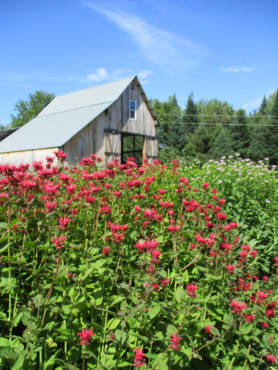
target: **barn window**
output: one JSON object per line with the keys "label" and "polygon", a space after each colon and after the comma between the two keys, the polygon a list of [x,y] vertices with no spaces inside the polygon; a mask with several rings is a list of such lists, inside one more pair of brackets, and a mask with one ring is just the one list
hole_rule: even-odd
{"label": "barn window", "polygon": [[134,100],[130,100],[129,103],[129,117],[132,119],[136,119],[136,101]]}
{"label": "barn window", "polygon": [[130,134],[123,133],[121,136],[121,163],[126,163],[128,157],[134,157],[137,164],[142,164],[143,155],[144,137],[142,136]]}

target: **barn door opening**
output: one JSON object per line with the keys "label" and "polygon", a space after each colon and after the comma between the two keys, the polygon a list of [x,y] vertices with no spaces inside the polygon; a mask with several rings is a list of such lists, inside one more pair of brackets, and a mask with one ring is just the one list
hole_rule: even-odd
{"label": "barn door opening", "polygon": [[144,154],[145,138],[142,136],[132,134],[122,133],[121,136],[121,163],[126,163],[128,157],[134,157],[137,164],[143,164]]}

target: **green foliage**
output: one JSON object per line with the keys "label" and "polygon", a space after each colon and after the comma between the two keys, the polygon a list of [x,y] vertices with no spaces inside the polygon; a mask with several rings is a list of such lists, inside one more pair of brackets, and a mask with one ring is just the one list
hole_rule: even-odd
{"label": "green foliage", "polygon": [[29,95],[27,100],[20,100],[16,103],[15,107],[16,115],[12,115],[11,127],[20,127],[34,118],[53,100],[55,96],[53,94],[47,93],[43,91],[37,91],[34,93]]}
{"label": "green foliage", "polygon": [[106,169],[98,168],[94,156],[83,160],[81,167],[70,169],[61,163],[60,167],[49,164],[47,169],[37,162],[32,173],[25,167],[1,166],[0,221],[0,312],[1,326],[0,349],[0,369],[103,369],[132,368],[140,365],[144,369],[200,369],[267,368],[278,349],[276,317],[278,293],[277,176],[266,164],[224,158],[219,162],[212,161],[202,167],[198,161],[191,166],[179,166],[176,160],[167,166],[160,163],[138,167],[130,161],[125,168],[115,162]]}
{"label": "green foliage", "polygon": [[266,158],[270,158],[270,164],[278,164],[278,156],[277,152],[278,138],[278,118],[277,120],[278,105],[277,94],[273,93],[268,99],[264,97],[259,110],[247,115],[244,109],[235,110],[226,102],[222,102],[216,99],[207,100],[201,100],[197,103],[194,102],[192,92],[188,98],[186,107],[183,111],[178,105],[175,96],[170,97],[167,102],[152,101],[152,106],[161,124],[157,133],[160,145],[159,150],[159,158],[165,162],[169,163],[173,156],[189,162],[195,159],[201,160],[204,164],[208,159],[218,159],[223,155],[231,155],[238,152],[242,158],[250,158],[256,161]]}

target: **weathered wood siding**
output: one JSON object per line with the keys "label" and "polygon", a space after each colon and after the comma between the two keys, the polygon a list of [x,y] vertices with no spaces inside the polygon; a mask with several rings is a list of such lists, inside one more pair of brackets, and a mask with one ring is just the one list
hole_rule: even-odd
{"label": "weathered wood siding", "polygon": [[[64,145],[62,149],[68,154],[67,161],[68,164],[74,164],[79,162],[84,157],[94,154],[103,159],[105,166],[115,158],[121,159],[121,136],[120,132],[127,132],[146,136],[145,143],[145,156],[150,160],[157,156],[157,140],[154,140],[147,136],[155,136],[155,123],[139,89],[135,83],[129,86],[119,98],[97,118],[94,120]],[[129,99],[136,100],[136,114],[135,119],[130,119],[129,114]]]}
{"label": "weathered wood siding", "polygon": [[102,140],[99,134],[99,127],[100,125],[99,118],[96,118],[65,144],[63,145],[62,149],[68,154],[67,159],[67,164],[77,164],[83,157],[87,157],[92,154],[95,154],[102,157],[99,152],[100,148],[102,145]]}
{"label": "weathered wood siding", "polygon": [[33,162],[37,162],[41,161],[45,164],[46,163],[45,159],[47,156],[51,157],[55,157],[55,164],[57,164],[56,158],[53,152],[57,150],[59,148],[46,148],[48,149],[33,150],[27,151],[23,151],[7,153],[1,153],[0,156],[0,163],[3,164],[12,164],[17,166],[21,164],[22,163],[27,164],[28,162],[31,166]]}
{"label": "weathered wood siding", "polygon": [[[145,157],[151,161],[157,156],[158,150],[157,140],[154,140],[148,136],[156,137],[155,126],[155,122],[143,97],[138,87],[134,81],[123,93],[117,100],[108,110],[108,120],[105,121],[106,125],[104,129],[112,130],[112,132],[105,132],[105,153],[111,153],[106,155],[106,164],[114,158],[118,158],[120,161],[121,149],[121,136],[118,131],[142,135],[146,136],[145,143]],[[129,100],[136,100],[136,110],[135,119],[131,119],[129,116]]]}

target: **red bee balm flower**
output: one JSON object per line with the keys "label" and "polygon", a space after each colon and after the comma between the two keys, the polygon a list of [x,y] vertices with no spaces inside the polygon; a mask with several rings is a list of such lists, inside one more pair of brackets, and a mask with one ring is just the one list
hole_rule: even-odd
{"label": "red bee balm flower", "polygon": [[180,337],[175,334],[171,334],[171,345],[170,343],[169,348],[171,348],[175,351],[177,351],[181,348],[179,348],[179,343],[182,339],[182,337]]}
{"label": "red bee balm flower", "polygon": [[267,357],[266,358],[268,362],[272,363],[276,362],[276,357],[274,355],[270,354],[269,354],[265,356]]}
{"label": "red bee balm flower", "polygon": [[133,366],[136,367],[142,367],[145,363],[145,354],[143,352],[143,348],[138,347],[138,349],[134,349],[133,352],[135,352],[135,356]]}
{"label": "red bee balm flower", "polygon": [[196,291],[198,288],[198,286],[194,284],[191,284],[186,286],[187,294],[191,297],[196,297]]}
{"label": "red bee balm flower", "polygon": [[88,345],[90,343],[91,337],[95,335],[95,334],[92,329],[88,329],[88,328],[86,329],[82,329],[81,333],[78,333],[76,334],[80,336],[80,345]]}

